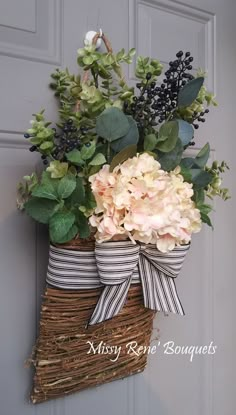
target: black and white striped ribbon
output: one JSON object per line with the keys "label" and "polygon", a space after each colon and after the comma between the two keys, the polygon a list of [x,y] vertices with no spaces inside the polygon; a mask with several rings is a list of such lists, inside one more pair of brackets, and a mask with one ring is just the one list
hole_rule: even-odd
{"label": "black and white striped ribbon", "polygon": [[130,241],[115,242],[105,242],[101,244],[96,243],[95,252],[91,251],[75,251],[58,248],[51,246],[50,250],[48,271],[47,276],[47,282],[51,285],[61,288],[68,289],[88,289],[104,287],[100,297],[90,320],[89,324],[93,325],[114,317],[120,312],[126,300],[130,285],[141,282],[143,291],[144,306],[153,310],[158,311],[170,312],[183,315],[184,311],[178,296],[174,279],[179,273],[190,245],[184,245],[176,248],[171,252],[164,254],[157,250],[156,245],[134,244]]}

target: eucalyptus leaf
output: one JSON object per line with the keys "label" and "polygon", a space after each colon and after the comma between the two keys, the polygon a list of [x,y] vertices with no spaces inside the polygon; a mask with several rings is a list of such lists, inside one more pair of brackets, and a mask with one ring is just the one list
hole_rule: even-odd
{"label": "eucalyptus leaf", "polygon": [[195,188],[205,188],[212,180],[212,175],[209,173],[203,170],[197,169],[191,169],[192,179],[192,181],[195,186]]}
{"label": "eucalyptus leaf", "polygon": [[203,188],[196,189],[198,188],[193,187],[194,189],[194,193],[193,200],[195,201],[196,205],[201,204],[203,204],[205,199],[205,193]]}
{"label": "eucalyptus leaf", "polygon": [[191,170],[188,168],[183,166],[179,166],[181,167],[181,174],[186,182],[191,182],[192,178]]}
{"label": "eucalyptus leaf", "polygon": [[50,221],[49,220],[54,213],[58,203],[56,201],[52,200],[35,197],[31,197],[31,199],[25,203],[24,207],[27,214],[33,218],[35,220],[41,223],[46,224]]}
{"label": "eucalyptus leaf", "polygon": [[69,232],[75,221],[75,215],[71,212],[57,212],[50,218],[49,223],[49,228],[50,238],[52,242],[60,242],[66,235]]}
{"label": "eucalyptus leaf", "polygon": [[182,120],[178,120],[179,130],[178,136],[180,138],[183,145],[184,146],[188,145],[189,143],[192,139],[194,135],[194,131],[193,126],[186,121]]}
{"label": "eucalyptus leaf", "polygon": [[190,81],[180,89],[178,96],[178,105],[179,107],[183,107],[190,106],[197,97],[202,86],[204,82],[204,77],[198,77]]}
{"label": "eucalyptus leaf", "polygon": [[114,168],[118,165],[122,163],[129,158],[131,158],[135,156],[137,152],[137,147],[136,145],[133,145],[129,146],[120,151],[113,159],[110,166],[110,171],[112,172]]}
{"label": "eucalyptus leaf", "polygon": [[175,147],[178,139],[178,122],[176,121],[168,121],[170,122],[165,122],[161,127],[159,131],[156,147],[159,151],[164,152],[168,152],[172,151]]}
{"label": "eucalyptus leaf", "polygon": [[122,137],[116,140],[111,143],[111,147],[115,152],[119,152],[124,148],[130,145],[137,144],[139,139],[139,134],[136,122],[135,121],[131,116],[127,116],[127,118],[129,125],[129,129],[127,133]]}
{"label": "eucalyptus leaf", "polygon": [[127,133],[130,127],[128,120],[124,113],[119,108],[111,107],[106,109],[97,117],[96,126],[96,131],[98,135],[110,142],[114,141],[123,136]]}
{"label": "eucalyptus leaf", "polygon": [[194,165],[195,161],[195,159],[194,158],[186,157],[188,158],[183,158],[181,161],[180,165],[182,168],[182,166],[186,168],[190,168]]}
{"label": "eucalyptus leaf", "polygon": [[200,167],[202,168],[205,167],[206,164],[209,158],[210,152],[210,146],[208,142],[200,151],[197,155],[195,159],[195,164]]}
{"label": "eucalyptus leaf", "polygon": [[199,209],[201,213],[208,215],[213,209],[213,207],[211,205],[202,203],[203,204],[198,203],[200,204],[197,204],[197,208]]}
{"label": "eucalyptus leaf", "polygon": [[178,137],[177,142],[175,147],[172,151],[165,153],[158,152],[159,157],[158,160],[160,162],[161,166],[164,170],[169,171],[173,170],[174,168],[180,164],[183,152],[183,146],[181,141]]}
{"label": "eucalyptus leaf", "polygon": [[155,146],[156,148],[157,138],[155,134],[149,134],[144,137],[144,150],[146,151],[150,151],[154,150]]}
{"label": "eucalyptus leaf", "polygon": [[201,212],[201,218],[202,222],[207,224],[209,226],[213,228],[213,226],[211,220],[207,214]]}

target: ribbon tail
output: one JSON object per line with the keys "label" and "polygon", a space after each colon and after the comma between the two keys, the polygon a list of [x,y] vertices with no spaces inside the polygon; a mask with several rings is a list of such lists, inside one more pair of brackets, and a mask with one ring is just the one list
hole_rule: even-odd
{"label": "ribbon tail", "polygon": [[152,265],[152,263],[147,260],[142,254],[139,261],[139,267],[144,299],[144,307],[157,311],[161,311],[165,313],[171,312],[177,314],[184,315],[184,311],[177,292],[174,280],[174,278],[167,276],[162,272]]}
{"label": "ribbon tail", "polygon": [[120,311],[123,307],[126,300],[129,289],[131,283],[132,277],[130,277],[121,284],[106,286],[104,288],[88,324],[89,325],[93,325],[115,317]]}

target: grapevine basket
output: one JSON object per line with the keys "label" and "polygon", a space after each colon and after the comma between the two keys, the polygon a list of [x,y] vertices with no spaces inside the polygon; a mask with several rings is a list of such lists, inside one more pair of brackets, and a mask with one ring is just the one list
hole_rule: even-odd
{"label": "grapevine basket", "polygon": [[[39,336],[35,346],[32,362],[35,368],[33,387],[31,394],[31,402],[37,403],[63,396],[88,388],[135,374],[143,371],[147,363],[147,346],[149,346],[152,331],[154,311],[144,307],[141,284],[134,284],[130,287],[124,306],[117,316],[103,322],[90,326],[88,322],[100,296],[103,288],[89,289],[75,289],[71,290],[60,288],[47,284],[43,298],[41,309]],[[87,253],[94,250],[94,241],[78,239],[60,247],[69,253],[74,252]],[[143,347],[146,351],[138,356],[134,353],[128,353],[126,345],[131,342],[135,342]],[[114,346],[120,349],[120,353],[117,359],[114,353],[110,354],[106,346]],[[91,343],[93,346],[92,350],[97,349],[96,353],[91,352]]]}

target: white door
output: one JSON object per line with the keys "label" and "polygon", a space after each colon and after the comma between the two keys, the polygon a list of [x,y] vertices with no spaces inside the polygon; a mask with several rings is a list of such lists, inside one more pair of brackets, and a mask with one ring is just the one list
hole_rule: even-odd
{"label": "white door", "polygon": [[[206,229],[193,240],[192,248],[182,273],[177,282],[179,291],[186,313],[186,317],[158,315],[155,324],[154,338],[158,333],[159,339],[154,341],[157,346],[157,353],[151,356],[146,371],[129,379],[118,381],[62,399],[34,406],[28,400],[32,379],[32,372],[24,367],[24,361],[29,355],[36,336],[40,297],[44,284],[47,256],[47,236],[44,229],[38,228],[27,218],[15,210],[15,189],[19,178],[33,170],[37,161],[28,152],[23,136],[32,113],[44,108],[49,119],[55,119],[56,107],[51,91],[47,88],[50,74],[55,67],[67,67],[76,71],[76,50],[82,46],[85,32],[102,28],[112,42],[114,49],[136,47],[139,54],[156,57],[166,64],[179,49],[191,51],[195,59],[195,68],[200,67],[208,71],[208,87],[216,93],[220,108],[211,111],[196,140],[198,148],[209,140],[213,149],[211,159],[226,159],[232,168],[227,176],[226,183],[235,197],[233,178],[235,148],[235,105],[236,29],[235,24],[236,4],[234,0],[185,0],[181,2],[166,0],[37,0],[0,0],[0,225],[0,276],[1,280],[0,301],[0,415],[91,415],[95,414],[116,415],[235,415],[235,360],[233,342],[235,338],[233,323],[234,276],[233,267],[233,231],[236,231],[234,215],[234,199],[226,203],[219,201],[215,202],[214,231]],[[164,354],[164,344],[172,340],[175,346],[201,346],[213,344],[217,346],[216,354],[196,355],[190,363],[190,355]],[[126,75],[134,82],[133,68]]]}

